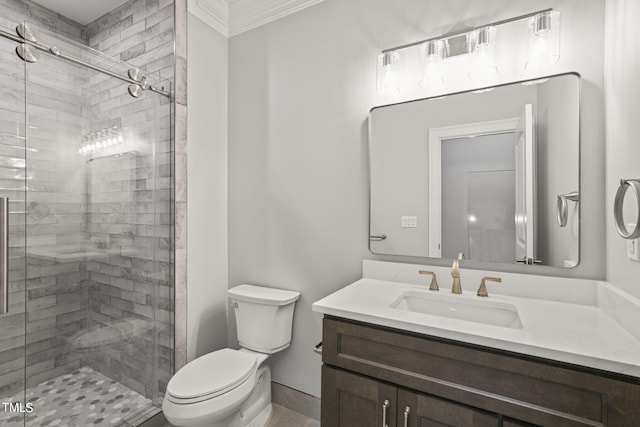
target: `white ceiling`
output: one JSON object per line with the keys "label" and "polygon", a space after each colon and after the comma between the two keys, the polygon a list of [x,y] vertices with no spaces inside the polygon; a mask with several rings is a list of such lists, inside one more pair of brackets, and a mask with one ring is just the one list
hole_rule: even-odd
{"label": "white ceiling", "polygon": [[84,0],[80,1],[76,0],[31,0],[70,19],[82,25],[85,25],[91,22],[127,2],[129,0]]}

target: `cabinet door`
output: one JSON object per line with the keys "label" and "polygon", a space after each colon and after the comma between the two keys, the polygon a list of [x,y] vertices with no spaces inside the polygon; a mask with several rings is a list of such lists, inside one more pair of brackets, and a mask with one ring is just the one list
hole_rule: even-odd
{"label": "cabinet door", "polygon": [[498,427],[499,420],[497,415],[439,398],[402,389],[398,389],[398,398],[397,427],[457,427],[461,426],[470,427]]}
{"label": "cabinet door", "polygon": [[396,413],[396,402],[397,388],[393,386],[358,375],[338,370],[323,364],[322,373],[321,418],[323,427],[395,427]]}

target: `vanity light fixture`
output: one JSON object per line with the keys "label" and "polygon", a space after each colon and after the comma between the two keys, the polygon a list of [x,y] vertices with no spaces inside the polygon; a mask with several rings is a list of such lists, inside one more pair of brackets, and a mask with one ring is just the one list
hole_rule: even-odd
{"label": "vanity light fixture", "polygon": [[530,72],[542,72],[546,66],[555,64],[559,61],[560,55],[560,13],[556,11],[545,11],[536,14],[529,19],[529,31],[527,49],[527,60],[525,64],[525,69]]}
{"label": "vanity light fixture", "polygon": [[400,91],[397,76],[396,77],[397,70],[396,70],[399,59],[399,55],[396,51],[390,50],[392,51],[385,51],[378,56],[377,67],[377,89],[378,93],[387,94]]}
{"label": "vanity light fixture", "polygon": [[421,87],[432,89],[439,88],[444,86],[444,44],[443,40],[429,40],[423,44],[424,51],[422,56],[423,76],[419,83]]}
{"label": "vanity light fixture", "polygon": [[418,48],[420,55],[420,71],[407,69],[412,68],[412,61],[403,62],[402,76],[416,75],[420,87],[431,90],[443,87],[445,83],[445,65],[448,59],[465,55],[469,58],[467,76],[476,83],[491,83],[498,72],[497,50],[498,32],[501,25],[522,21],[528,24],[527,51],[525,68],[528,72],[548,74],[544,67],[557,63],[560,57],[560,13],[551,9],[547,9],[481,26],[474,29],[427,39],[384,50],[378,55],[377,66],[377,93],[387,93],[400,92],[401,83],[399,79],[397,66],[401,52],[413,48]]}

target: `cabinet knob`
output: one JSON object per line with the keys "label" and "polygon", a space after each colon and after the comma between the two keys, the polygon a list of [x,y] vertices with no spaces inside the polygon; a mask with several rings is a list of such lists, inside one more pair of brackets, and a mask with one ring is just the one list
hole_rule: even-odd
{"label": "cabinet knob", "polygon": [[389,399],[385,400],[382,406],[383,412],[382,418],[383,417],[382,423],[382,427],[389,427],[387,423],[387,411],[390,405],[390,401],[388,400]]}
{"label": "cabinet knob", "polygon": [[404,414],[404,427],[408,427],[409,416],[410,412],[410,408],[408,405],[405,409]]}

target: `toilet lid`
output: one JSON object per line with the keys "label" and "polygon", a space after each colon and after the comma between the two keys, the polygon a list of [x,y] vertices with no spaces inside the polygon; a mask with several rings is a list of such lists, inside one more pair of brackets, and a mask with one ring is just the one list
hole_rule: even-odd
{"label": "toilet lid", "polygon": [[220,394],[236,387],[252,375],[257,370],[257,360],[255,355],[226,348],[202,356],[190,362],[178,371],[171,379],[167,387],[168,394],[179,399],[191,399],[216,394]]}

